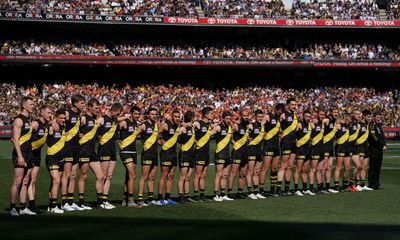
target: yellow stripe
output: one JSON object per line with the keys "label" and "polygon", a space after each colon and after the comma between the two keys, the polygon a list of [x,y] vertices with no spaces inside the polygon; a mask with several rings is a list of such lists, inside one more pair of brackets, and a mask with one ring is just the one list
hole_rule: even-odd
{"label": "yellow stripe", "polygon": [[369,134],[369,130],[368,125],[366,131],[361,137],[360,137],[356,140],[356,144],[359,145],[363,144],[368,138]]}
{"label": "yellow stripe", "polygon": [[185,152],[190,150],[193,146],[195,142],[195,130],[193,126],[192,128],[192,135],[191,137],[185,144],[181,145],[181,150]]}
{"label": "yellow stripe", "polygon": [[47,149],[47,155],[54,155],[56,154],[64,148],[66,140],[66,135],[64,131],[64,129],[61,133],[62,135],[60,139],[53,145]]}
{"label": "yellow stripe", "polygon": [[297,141],[296,144],[297,147],[300,147],[307,143],[310,139],[311,134],[312,130],[311,123],[309,123],[308,126],[307,134]]}
{"label": "yellow stripe", "polygon": [[46,139],[48,134],[48,130],[46,127],[44,135],[39,139],[31,143],[32,147],[32,151],[33,150],[40,148],[42,146],[43,146],[46,141]]}
{"label": "yellow stripe", "polygon": [[265,134],[264,140],[268,140],[272,138],[276,135],[278,134],[280,127],[280,123],[278,120],[277,123],[275,127]]}
{"label": "yellow stripe", "polygon": [[312,146],[314,146],[320,142],[322,140],[324,132],[324,126],[325,125],[321,124],[321,130],[319,134],[315,136],[312,140]]}
{"label": "yellow stripe", "polygon": [[79,131],[80,123],[80,118],[78,115],[77,121],[74,126],[75,127],[73,127],[67,132],[66,133],[67,137],[66,135],[66,140],[67,142],[74,138],[78,132]]}
{"label": "yellow stripe", "polygon": [[243,137],[237,141],[235,141],[237,142],[233,141],[233,148],[236,150],[240,149],[241,147],[245,145],[248,139],[249,134],[249,130],[247,128],[246,131]]}
{"label": "yellow stripe", "polygon": [[209,126],[208,129],[207,133],[197,141],[196,146],[197,149],[199,149],[206,145],[210,139],[211,135],[211,126]]}
{"label": "yellow stripe", "polygon": [[349,142],[352,142],[356,140],[358,136],[359,132],[359,129],[357,125],[357,129],[356,132],[355,132],[351,135],[349,137]]}
{"label": "yellow stripe", "polygon": [[175,132],[173,136],[165,142],[162,146],[162,150],[166,151],[167,150],[174,146],[176,143],[178,139],[178,137],[181,133],[179,127],[178,127]]}
{"label": "yellow stripe", "polygon": [[297,116],[298,115],[294,114],[294,118],[292,124],[285,129],[283,130],[282,134],[282,138],[283,138],[292,132],[295,131],[296,128],[298,123]]}
{"label": "yellow stripe", "polygon": [[119,146],[121,150],[133,143],[136,139],[138,135],[138,133],[137,128],[136,128],[133,133],[126,138],[121,141],[119,145]]}
{"label": "yellow stripe", "polygon": [[84,135],[82,137],[79,141],[79,144],[82,145],[87,142],[91,140],[95,137],[96,132],[97,134],[98,125],[96,120],[94,124],[94,126],[91,130]]}
{"label": "yellow stripe", "polygon": [[337,130],[336,125],[336,121],[334,125],[335,126],[333,130],[323,137],[323,143],[326,143],[333,139],[335,137]]}
{"label": "yellow stripe", "polygon": [[257,137],[250,141],[249,143],[250,147],[252,145],[256,145],[261,142],[264,136],[265,132],[264,126],[261,127],[261,132],[259,133]]}
{"label": "yellow stripe", "polygon": [[113,121],[112,126],[109,130],[110,131],[108,131],[100,137],[100,144],[103,145],[107,143],[114,135],[117,128],[117,123],[116,125]]}
{"label": "yellow stripe", "polygon": [[144,150],[148,150],[149,149],[156,143],[158,136],[158,128],[156,123],[152,134],[144,143],[144,147],[143,145]]}
{"label": "yellow stripe", "polygon": [[232,134],[232,130],[230,126],[228,128],[228,132],[226,136],[219,142],[217,144],[216,149],[216,153],[218,153],[224,149],[225,149],[226,145],[227,147],[231,139]]}
{"label": "yellow stripe", "polygon": [[347,130],[345,134],[339,138],[337,144],[341,145],[345,143],[349,138],[349,130]]}
{"label": "yellow stripe", "polygon": [[25,134],[26,135],[20,136],[19,143],[21,145],[22,145],[29,140],[30,140],[32,133],[32,126],[30,122],[29,121],[30,127],[29,131]]}

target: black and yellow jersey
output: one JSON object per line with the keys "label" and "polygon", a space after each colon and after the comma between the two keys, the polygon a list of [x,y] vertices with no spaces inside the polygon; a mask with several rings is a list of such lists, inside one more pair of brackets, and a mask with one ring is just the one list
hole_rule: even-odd
{"label": "black and yellow jersey", "polygon": [[145,128],[144,131],[141,132],[141,136],[143,144],[143,150],[146,151],[150,151],[156,154],[157,152],[157,143],[159,131],[158,132],[158,127],[156,123],[150,123],[149,121],[145,121],[144,124],[145,124]]}
{"label": "black and yellow jersey", "polygon": [[279,144],[279,133],[280,127],[281,125],[279,119],[279,115],[278,117],[274,114],[270,112],[269,114],[268,112],[269,120],[269,121],[265,123],[265,132],[264,141],[265,141],[272,144]]}
{"label": "black and yellow jersey", "polygon": [[359,125],[359,131],[358,138],[356,140],[356,145],[360,146],[364,146],[368,145],[369,128],[368,124],[364,122],[360,122]]}
{"label": "black and yellow jersey", "polygon": [[162,146],[162,150],[172,154],[176,154],[177,150],[177,145],[179,136],[181,133],[180,128],[179,130],[179,125],[176,124],[171,121],[168,121],[166,122],[167,126],[167,130],[162,132],[162,139],[165,141]]}
{"label": "black and yellow jersey", "polygon": [[256,121],[257,122],[252,123],[252,129],[250,129],[249,136],[250,140],[251,139],[248,144],[250,146],[258,148],[261,148],[262,144],[262,141],[264,137],[265,131],[264,125]]}
{"label": "black and yellow jersey", "polygon": [[314,147],[321,146],[323,144],[324,126],[321,122],[319,122],[314,124],[315,126],[313,130],[312,129],[311,138],[311,145]]}
{"label": "black and yellow jersey", "polygon": [[32,125],[31,120],[30,118],[23,115],[24,114],[20,114],[16,116],[15,119],[19,119],[18,118],[22,120],[22,125],[19,139],[18,140],[18,141],[20,145],[21,151],[31,151],[32,149],[32,144],[31,146],[32,138]]}
{"label": "black and yellow jersey", "polygon": [[236,151],[243,149],[246,149],[248,139],[249,135],[249,130],[247,126],[248,125],[242,122],[244,121],[242,121],[237,125],[238,127],[237,131],[233,132],[233,138],[232,136],[233,142],[233,149]]}
{"label": "black and yellow jersey", "polygon": [[69,115],[69,119],[67,120],[65,124],[66,140],[67,144],[69,144],[71,146],[79,146],[79,130],[81,123],[80,113],[74,112],[74,111],[70,109],[68,110],[67,110]]}
{"label": "black and yellow jersey", "polygon": [[303,121],[299,124],[301,124],[302,128],[296,131],[296,146],[299,147],[309,147],[311,143],[311,136],[312,130],[311,123],[308,123],[304,121]]}
{"label": "black and yellow jersey", "polygon": [[100,126],[98,130],[100,138],[100,145],[105,146],[103,145],[107,145],[114,146],[118,131],[118,124],[110,117],[106,115],[103,115],[104,122],[103,125]]}
{"label": "black and yellow jersey", "polygon": [[201,150],[207,152],[208,154],[209,149],[209,145],[212,132],[211,125],[210,123],[207,123],[202,120],[200,120],[199,123],[200,125],[200,129],[196,129],[195,131],[196,147],[197,150]]}
{"label": "black and yellow jersey", "polygon": [[190,152],[194,150],[195,142],[195,132],[193,127],[186,127],[186,133],[184,133],[180,135],[178,140],[181,146],[181,152]]}
{"label": "black and yellow jersey", "polygon": [[298,119],[296,113],[288,111],[287,111],[283,114],[285,114],[285,118],[284,120],[280,122],[281,126],[281,132],[282,130],[281,138],[281,142],[284,143],[294,143],[296,140],[296,128],[298,123]]}
{"label": "black and yellow jersey", "polygon": [[220,131],[215,134],[216,144],[216,151],[217,155],[222,156],[228,157],[230,152],[229,145],[231,141],[232,135],[232,130],[230,126],[226,126],[225,124],[219,124],[220,130]]}
{"label": "black and yellow jersey", "polygon": [[121,128],[119,134],[120,138],[120,142],[119,146],[121,151],[125,151],[136,152],[136,141],[138,134],[138,125],[136,121],[135,120],[125,119],[127,127],[125,128]]}
{"label": "black and yellow jersey", "polygon": [[79,132],[83,135],[80,139],[79,141],[80,145],[86,145],[92,147],[94,147],[97,139],[98,130],[99,126],[96,119],[96,116],[91,116],[88,114],[83,115],[85,116],[86,121],[84,125],[80,126]]}
{"label": "black and yellow jersey", "polygon": [[348,143],[349,135],[349,130],[347,125],[342,123],[340,123],[340,128],[336,133],[337,144],[340,145],[344,145]]}
{"label": "black and yellow jersey", "polygon": [[326,144],[332,144],[335,139],[336,132],[337,130],[336,125],[337,123],[335,119],[333,118],[328,118],[329,121],[328,122],[324,127],[325,128],[324,130],[323,143]]}
{"label": "black and yellow jersey", "polygon": [[63,151],[64,150],[67,137],[64,126],[60,126],[60,128],[58,131],[54,131],[51,135],[50,132],[47,136],[47,138],[46,142],[48,147],[47,150],[47,155],[49,156],[62,157]]}
{"label": "black and yellow jersey", "polygon": [[38,122],[38,126],[37,129],[32,132],[32,136],[31,140],[32,150],[36,150],[40,151],[40,150],[45,143],[46,143],[46,139],[48,134],[48,126],[47,122],[45,123],[44,123],[39,119],[37,119],[36,122]]}
{"label": "black and yellow jersey", "polygon": [[349,129],[349,138],[348,142],[353,145],[357,139],[359,135],[359,122],[355,121],[354,121],[350,124]]}

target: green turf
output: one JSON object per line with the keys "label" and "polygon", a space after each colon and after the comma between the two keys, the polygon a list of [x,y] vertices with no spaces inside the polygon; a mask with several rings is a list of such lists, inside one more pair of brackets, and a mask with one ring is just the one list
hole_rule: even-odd
{"label": "green turf", "polygon": [[[135,239],[213,239],[223,238],[230,239],[246,239],[250,237],[288,239],[400,239],[400,187],[398,183],[400,175],[400,145],[389,145],[390,149],[385,154],[382,175],[383,190],[369,192],[347,193],[300,197],[270,198],[263,200],[238,200],[231,202],[191,204],[174,206],[150,207],[142,209],[130,209],[118,207],[114,210],[98,210],[67,213],[61,216],[45,214],[40,216],[12,218],[7,215],[9,187],[11,182],[12,170],[10,161],[11,145],[8,141],[0,141],[0,208],[2,212],[0,216],[0,228],[2,239],[71,239],[75,238],[94,239],[120,239],[124,238]],[[122,197],[122,186],[124,175],[123,165],[118,160],[110,194],[110,200],[118,205]],[[37,187],[38,191],[37,199],[38,204],[44,207],[47,203],[47,192],[49,185],[49,175],[42,165]],[[93,174],[91,174],[86,195],[89,201],[95,201]],[[207,185],[207,194],[211,194],[214,169],[211,165]],[[176,195],[176,183],[172,194]]]}

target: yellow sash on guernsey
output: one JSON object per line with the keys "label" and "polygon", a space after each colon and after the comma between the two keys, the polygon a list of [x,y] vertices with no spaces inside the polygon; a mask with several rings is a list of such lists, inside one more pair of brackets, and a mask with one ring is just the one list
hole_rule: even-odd
{"label": "yellow sash on guernsey", "polygon": [[67,132],[66,133],[67,137],[66,135],[66,140],[67,142],[74,138],[78,132],[79,131],[80,123],[80,117],[78,117],[77,121],[73,127]]}
{"label": "yellow sash on guernsey", "polygon": [[48,134],[48,130],[46,127],[44,135],[39,139],[31,143],[32,146],[32,150],[34,150],[39,148],[44,145],[45,142]]}
{"label": "yellow sash on guernsey", "polygon": [[79,141],[79,144],[82,145],[91,140],[94,138],[98,128],[97,120],[96,120],[93,128],[88,132],[84,135],[82,137]]}
{"label": "yellow sash on guernsey", "polygon": [[238,150],[239,149],[246,144],[247,141],[249,136],[249,131],[247,128],[246,131],[242,138],[235,142],[234,140],[233,142],[233,146],[234,150]]}
{"label": "yellow sash on guernsey", "polygon": [[347,130],[345,134],[338,139],[337,144],[340,145],[344,144],[349,138],[349,130]]}
{"label": "yellow sash on guernsey", "polygon": [[296,142],[296,146],[299,147],[300,147],[307,143],[310,139],[312,129],[311,124],[310,122],[308,125],[308,130],[306,135],[305,135],[300,139]]}
{"label": "yellow sash on guernsey", "polygon": [[230,126],[228,128],[228,132],[226,136],[219,142],[217,144],[216,149],[216,153],[218,153],[224,149],[229,143],[231,139],[232,134],[232,130]]}
{"label": "yellow sash on guernsey", "polygon": [[195,133],[194,135],[195,130],[193,126],[192,128],[192,135],[190,139],[184,144],[181,145],[181,150],[185,152],[190,150],[193,146],[195,142]]}
{"label": "yellow sash on guernsey", "polygon": [[252,145],[256,145],[261,142],[263,138],[265,133],[265,129],[264,126],[262,126],[261,131],[258,136],[249,142],[250,147]]}
{"label": "yellow sash on guernsey", "polygon": [[296,128],[298,123],[297,115],[295,114],[294,113],[294,117],[293,121],[290,126],[287,127],[287,128],[283,130],[282,134],[282,138],[283,138],[287,135],[294,131],[295,131]]}
{"label": "yellow sash on guernsey", "polygon": [[349,137],[349,142],[352,142],[356,140],[358,136],[359,132],[359,129],[357,125],[357,129],[356,132],[355,132],[351,135]]}
{"label": "yellow sash on guernsey", "polygon": [[176,143],[178,139],[178,137],[181,133],[179,127],[175,130],[175,131],[174,135],[169,139],[162,145],[162,150],[166,151],[167,150],[174,146]]}
{"label": "yellow sash on guernsey", "polygon": [[278,120],[277,123],[275,127],[265,134],[264,140],[268,140],[272,138],[277,134],[278,134],[280,127],[280,123]]}
{"label": "yellow sash on guernsey", "polygon": [[138,135],[138,133],[137,128],[136,128],[133,133],[126,138],[122,140],[119,144],[119,146],[121,150],[133,143],[136,139]]}
{"label": "yellow sash on guernsey", "polygon": [[64,131],[64,129],[61,134],[62,134],[60,139],[53,145],[47,149],[47,155],[54,155],[56,154],[64,148],[66,140],[66,135]]}
{"label": "yellow sash on guernsey", "polygon": [[211,125],[210,127],[209,125],[207,133],[197,141],[196,146],[197,149],[199,149],[206,145],[210,139],[212,131],[211,129]]}
{"label": "yellow sash on guernsey", "polygon": [[322,128],[319,134],[315,136],[312,140],[312,146],[314,146],[320,142],[322,140],[324,132],[324,126],[325,125],[321,124],[321,128]]}
{"label": "yellow sash on guernsey", "polygon": [[145,151],[149,149],[156,143],[158,136],[158,127],[156,123],[152,134],[144,143],[143,148]]}
{"label": "yellow sash on guernsey", "polygon": [[335,126],[333,130],[329,133],[323,137],[323,143],[327,143],[328,142],[334,138],[337,131],[336,125],[336,121],[334,125]]}
{"label": "yellow sash on guernsey", "polygon": [[19,144],[21,145],[28,141],[29,140],[30,140],[32,133],[32,126],[30,122],[29,121],[30,125],[30,129],[29,130],[25,135],[21,136],[20,135]]}
{"label": "yellow sash on guernsey", "polygon": [[100,144],[103,145],[107,143],[114,135],[116,131],[117,127],[117,123],[116,125],[113,121],[112,126],[109,130],[110,131],[108,131],[100,137]]}
{"label": "yellow sash on guernsey", "polygon": [[364,143],[368,138],[369,134],[369,127],[367,126],[366,132],[360,137],[356,140],[356,145],[360,145]]}

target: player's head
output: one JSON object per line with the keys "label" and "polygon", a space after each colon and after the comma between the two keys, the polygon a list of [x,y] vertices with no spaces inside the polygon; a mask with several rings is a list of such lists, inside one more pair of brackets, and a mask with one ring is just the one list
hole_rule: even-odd
{"label": "player's head", "polygon": [[40,107],[39,110],[40,117],[41,117],[47,122],[51,121],[52,116],[52,112],[50,108],[48,106],[44,105]]}
{"label": "player's head", "polygon": [[55,114],[55,120],[58,125],[63,126],[65,125],[66,117],[66,112],[64,108],[60,109],[58,109]]}
{"label": "player's head", "polygon": [[29,114],[33,112],[34,108],[34,105],[33,98],[29,97],[22,97],[22,99],[20,101],[20,105],[21,109],[26,110]]}
{"label": "player's head", "polygon": [[78,94],[77,95],[73,95],[71,98],[71,103],[73,108],[74,107],[78,109],[78,111],[82,111],[84,109],[85,105],[85,99],[82,95]]}
{"label": "player's head", "polygon": [[250,113],[248,109],[243,109],[240,113],[242,121],[247,125],[250,119]]}
{"label": "player's head", "polygon": [[263,121],[264,117],[264,112],[261,110],[257,109],[255,112],[256,121],[260,123]]}
{"label": "player's head", "polygon": [[94,115],[98,115],[100,112],[100,103],[97,99],[93,98],[89,100],[87,106],[88,104],[88,111],[89,111]]}
{"label": "player's head", "polygon": [[369,122],[371,122],[372,116],[372,112],[370,110],[366,109],[362,111],[362,116],[364,120],[368,123]]}
{"label": "player's head", "polygon": [[158,110],[155,108],[152,107],[148,109],[147,113],[147,117],[150,121],[155,122],[157,120],[158,116]]}
{"label": "player's head", "polygon": [[110,112],[111,117],[115,118],[119,116],[120,116],[123,111],[123,108],[121,104],[119,103],[115,103],[111,105]]}
{"label": "player's head", "polygon": [[278,116],[284,112],[285,112],[285,105],[281,103],[277,103],[274,108],[274,111],[275,115],[279,115]]}
{"label": "player's head", "polygon": [[312,114],[311,111],[307,110],[306,109],[303,113],[303,118],[306,123],[309,123],[310,122],[312,118]]}
{"label": "player's head", "polygon": [[353,110],[352,114],[353,120],[358,121],[362,120],[361,119],[361,114],[360,110],[356,109],[354,110]]}
{"label": "player's head", "polygon": [[130,109],[130,114],[131,112],[132,118],[136,121],[138,121],[140,117],[141,110],[140,108],[136,106],[132,106]]}
{"label": "player's head", "polygon": [[212,120],[213,118],[212,114],[213,108],[209,107],[204,107],[201,112],[202,112],[202,117],[208,119],[208,120]]}
{"label": "player's head", "polygon": [[348,125],[349,124],[351,123],[352,119],[352,117],[349,113],[345,112],[342,114],[342,116],[343,122]]}
{"label": "player's head", "polygon": [[382,123],[382,115],[380,111],[376,111],[375,113],[374,111],[373,118],[374,122],[378,123],[378,124]]}
{"label": "player's head", "polygon": [[193,113],[195,112],[188,110],[190,111],[187,111],[184,115],[184,122],[187,123],[193,122],[195,114]]}
{"label": "player's head", "polygon": [[335,107],[331,107],[330,112],[332,117],[335,119],[339,118],[340,112],[339,114],[339,110],[338,108],[334,106]]}
{"label": "player's head", "polygon": [[222,114],[222,118],[224,125],[229,125],[231,123],[232,117],[230,112],[228,111],[224,111]]}
{"label": "player's head", "polygon": [[326,114],[325,116],[325,111],[323,109],[319,109],[317,112],[317,116],[319,121],[321,121],[325,118]]}
{"label": "player's head", "polygon": [[179,124],[181,121],[181,114],[179,110],[175,109],[174,111],[173,109],[171,120],[172,118],[172,122],[175,124]]}
{"label": "player's head", "polygon": [[286,103],[288,110],[292,112],[296,111],[297,107],[297,102],[295,98],[291,97],[287,99]]}

